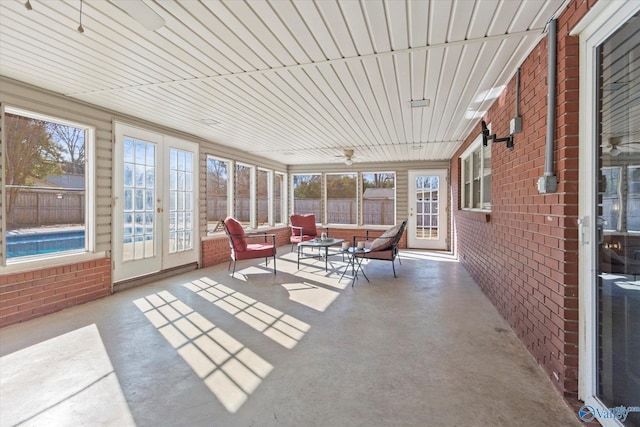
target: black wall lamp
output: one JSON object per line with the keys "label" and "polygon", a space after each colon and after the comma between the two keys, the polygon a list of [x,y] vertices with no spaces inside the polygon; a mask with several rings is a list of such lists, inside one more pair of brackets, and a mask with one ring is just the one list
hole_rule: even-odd
{"label": "black wall lamp", "polygon": [[490,134],[490,132],[485,121],[483,119],[481,122],[482,128],[482,132],[483,146],[487,146],[489,140],[493,140],[493,142],[506,142],[506,146],[512,151],[514,147],[513,134],[511,134],[507,137],[501,138],[497,138],[495,134]]}

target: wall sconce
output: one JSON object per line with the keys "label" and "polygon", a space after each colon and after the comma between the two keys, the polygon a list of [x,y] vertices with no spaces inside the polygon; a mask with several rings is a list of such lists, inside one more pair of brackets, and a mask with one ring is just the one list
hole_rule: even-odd
{"label": "wall sconce", "polygon": [[482,128],[482,132],[483,146],[487,146],[489,140],[493,140],[493,142],[506,142],[506,146],[512,151],[514,147],[513,135],[511,134],[507,137],[501,138],[497,138],[496,134],[490,134],[489,130],[485,121],[483,119],[481,122]]}

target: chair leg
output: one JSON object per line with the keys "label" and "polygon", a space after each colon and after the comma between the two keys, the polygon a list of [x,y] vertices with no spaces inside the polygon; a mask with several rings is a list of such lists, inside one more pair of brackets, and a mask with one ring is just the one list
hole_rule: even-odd
{"label": "chair leg", "polygon": [[394,276],[394,278],[398,278],[397,277],[395,269],[395,264],[393,260],[392,259],[392,264]]}
{"label": "chair leg", "polygon": [[236,266],[236,260],[233,260],[233,266],[232,277],[234,277],[235,270]]}
{"label": "chair leg", "polygon": [[276,254],[274,254],[274,265],[273,263],[274,276],[276,273]]}

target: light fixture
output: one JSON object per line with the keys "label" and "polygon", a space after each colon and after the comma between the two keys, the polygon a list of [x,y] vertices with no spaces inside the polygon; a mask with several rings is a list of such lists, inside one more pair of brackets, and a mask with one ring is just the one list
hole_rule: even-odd
{"label": "light fixture", "polygon": [[29,0],[25,0],[27,1],[24,4],[25,8],[28,10],[32,10],[32,6]]}
{"label": "light fixture", "polygon": [[112,4],[113,2],[132,18],[138,22],[147,29],[151,31],[157,30],[165,25],[165,20],[150,7],[142,1],[122,0],[112,0]]}
{"label": "light fixture", "polygon": [[615,157],[619,155],[622,152],[617,148],[618,147],[614,145],[609,152],[610,155]]}
{"label": "light fixture", "polygon": [[345,149],[344,152],[345,162],[344,160],[345,165],[350,166],[353,164],[354,149]]}
{"label": "light fixture", "polygon": [[428,99],[423,99],[419,100],[414,100],[410,101],[410,104],[411,108],[423,108],[429,106],[430,102],[430,100]]}
{"label": "light fixture", "polygon": [[513,151],[514,146],[513,135],[511,134],[507,137],[497,138],[496,134],[490,134],[489,130],[485,121],[483,119],[481,122],[482,130],[482,134],[483,146],[487,146],[489,140],[493,140],[493,142],[506,142],[506,147]]}
{"label": "light fixture", "polygon": [[77,29],[78,32],[80,33],[84,33],[84,29],[82,25],[82,12],[83,0],[80,0],[80,8],[79,21],[79,25]]}
{"label": "light fixture", "polygon": [[202,119],[198,121],[203,124],[209,126],[213,126],[218,125],[221,123],[213,119]]}

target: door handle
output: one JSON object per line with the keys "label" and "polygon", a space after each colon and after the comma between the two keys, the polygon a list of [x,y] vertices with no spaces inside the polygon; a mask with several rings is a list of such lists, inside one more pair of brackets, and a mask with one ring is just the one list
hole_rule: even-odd
{"label": "door handle", "polygon": [[157,213],[162,213],[163,211],[163,209],[159,207],[157,209]]}
{"label": "door handle", "polygon": [[589,243],[589,216],[581,217],[577,219],[578,226],[578,239],[579,243],[584,245]]}

